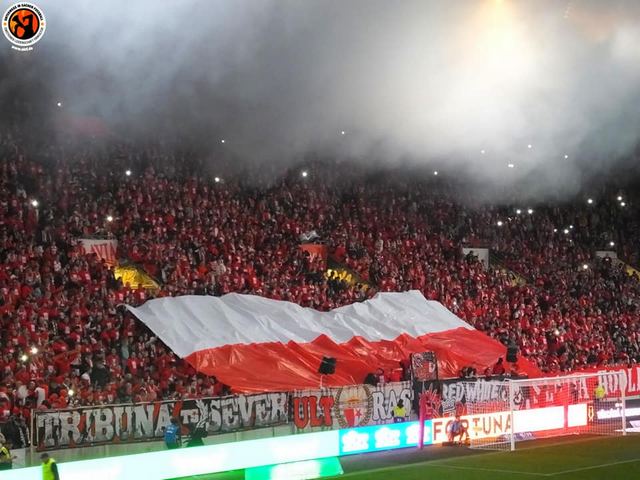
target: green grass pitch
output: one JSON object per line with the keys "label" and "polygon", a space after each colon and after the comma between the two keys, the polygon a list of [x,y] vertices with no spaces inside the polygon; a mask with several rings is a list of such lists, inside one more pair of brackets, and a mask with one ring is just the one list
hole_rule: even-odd
{"label": "green grass pitch", "polygon": [[[414,449],[370,454],[343,458],[344,474],[333,479],[366,480],[526,480],[615,480],[640,479],[640,435],[631,434],[625,437],[568,437],[517,443],[516,452],[471,451],[464,447],[446,447],[438,446],[426,447],[421,453]],[[242,471],[193,477],[188,480],[240,480],[245,477]]]}

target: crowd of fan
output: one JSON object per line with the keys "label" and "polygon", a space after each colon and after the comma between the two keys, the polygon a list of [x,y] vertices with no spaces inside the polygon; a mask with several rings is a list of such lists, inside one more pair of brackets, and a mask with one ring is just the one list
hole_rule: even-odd
{"label": "crowd of fan", "polygon": [[[617,251],[632,259],[636,252],[627,247],[638,244],[630,204],[624,212],[604,200],[594,206],[572,204],[552,209],[538,208],[531,214],[510,208],[479,206],[471,208],[453,199],[460,193],[438,178],[441,183],[391,180],[381,176],[366,180],[350,166],[316,164],[304,178],[293,171],[268,187],[245,185],[233,179],[216,180],[196,164],[169,152],[149,150],[134,154],[123,148],[70,150],[49,146],[35,154],[26,151],[15,137],[3,135],[0,144],[0,416],[27,417],[29,409],[218,395],[229,392],[224,384],[198,374],[118,305],[143,303],[151,293],[115,279],[113,269],[94,256],[87,256],[77,239],[90,236],[118,238],[120,256],[141,265],[162,284],[156,295],[251,293],[323,310],[367,299],[379,291],[421,290],[427,298],[438,300],[466,321],[506,344],[514,344],[544,371],[565,371],[589,366],[637,362],[640,358],[637,306],[640,295],[640,282],[609,260],[594,260],[594,251],[615,242]],[[325,261],[300,250],[300,236],[313,231],[327,247],[331,258],[359,277],[349,282],[324,276]],[[474,257],[461,255],[461,246],[482,244],[498,253],[502,268],[487,268]]]}

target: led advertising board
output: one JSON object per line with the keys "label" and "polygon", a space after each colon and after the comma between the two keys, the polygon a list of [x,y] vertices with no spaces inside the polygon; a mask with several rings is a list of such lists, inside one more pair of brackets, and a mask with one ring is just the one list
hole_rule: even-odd
{"label": "led advertising board", "polygon": [[[157,480],[183,477],[270,465],[339,456],[339,430],[329,431],[260,439],[190,448],[152,452],[148,453],[60,463],[58,467],[62,480],[130,480],[134,479]],[[0,476],[1,480],[41,480],[42,471],[40,466],[2,472]]]}
{"label": "led advertising board", "polygon": [[[408,422],[344,429],[339,431],[339,455],[347,455],[411,447],[416,447],[418,443],[419,431],[419,422]],[[425,420],[423,445],[429,445],[432,443],[432,424],[431,420]]]}
{"label": "led advertising board", "polygon": [[[185,477],[241,469],[250,469],[267,465],[285,464],[310,460],[418,446],[419,422],[408,422],[267,438],[192,448],[172,450],[63,463],[59,464],[60,477],[65,480],[128,480],[138,478],[149,480]],[[587,425],[587,404],[515,411],[514,433],[532,432]],[[463,416],[462,420],[468,427],[470,436],[483,437],[498,436],[510,432],[511,415],[508,411],[494,413]],[[447,442],[447,429],[454,417],[425,420],[424,445]],[[41,480],[41,467],[32,467],[2,472],[0,479],[5,480]],[[318,466],[313,463],[305,463],[282,468],[300,469],[305,468],[313,469]],[[282,469],[275,469],[276,475]]]}
{"label": "led advertising board", "polygon": [[[515,422],[513,430],[516,434],[549,430],[561,429],[565,427],[565,406],[555,406],[535,409],[514,411]],[[469,434],[472,438],[482,438],[497,437],[511,432],[511,414],[507,411],[484,414],[478,414],[462,416],[461,421],[467,427]],[[587,404],[576,404],[567,406],[567,427],[578,427],[587,425]],[[446,417],[432,420],[433,444],[442,443],[448,441],[448,431],[454,417]]]}
{"label": "led advertising board", "polygon": [[309,460],[299,462],[266,466],[251,468],[245,470],[244,480],[307,480],[340,475],[344,473],[338,457],[328,457],[328,458]]}

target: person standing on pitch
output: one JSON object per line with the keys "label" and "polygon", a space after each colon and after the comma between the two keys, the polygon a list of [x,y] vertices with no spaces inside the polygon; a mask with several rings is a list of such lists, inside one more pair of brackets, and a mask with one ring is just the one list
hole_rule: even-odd
{"label": "person standing on pitch", "polygon": [[5,470],[10,470],[12,467],[12,462],[16,457],[11,455],[9,447],[4,437],[0,433],[0,471]]}
{"label": "person standing on pitch", "polygon": [[56,462],[53,458],[49,457],[48,453],[43,453],[40,457],[42,461],[42,480],[60,480]]}
{"label": "person standing on pitch", "polygon": [[164,434],[165,443],[168,449],[175,449],[181,447],[181,437],[180,426],[178,420],[172,416],[170,425],[166,427]]}
{"label": "person standing on pitch", "polygon": [[606,391],[604,387],[601,383],[598,382],[594,390],[594,403],[597,409],[604,401],[606,395]]}

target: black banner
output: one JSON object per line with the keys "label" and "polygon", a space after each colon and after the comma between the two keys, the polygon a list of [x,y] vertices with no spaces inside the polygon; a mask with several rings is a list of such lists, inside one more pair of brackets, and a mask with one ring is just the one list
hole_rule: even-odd
{"label": "black banner", "polygon": [[424,382],[433,381],[438,379],[438,371],[436,353],[431,351],[429,352],[415,353],[411,354],[410,358],[412,379],[417,382]]}
{"label": "black banner", "polygon": [[38,450],[69,448],[107,444],[151,441],[163,439],[164,428],[169,424],[172,415],[178,418],[183,427],[182,435],[187,435],[197,428],[204,428],[208,434],[226,433],[241,430],[272,426],[288,422],[289,412],[289,393],[266,393],[260,394],[177,401],[165,401],[142,404],[81,407],[70,409],[51,411],[34,411],[34,440]]}
{"label": "black banner", "polygon": [[[425,395],[426,399],[427,418],[435,418],[458,414],[466,414],[466,402],[473,402],[477,403],[500,402],[509,403],[509,393],[503,382],[503,377],[495,377],[495,379],[476,378],[456,379],[416,383],[416,396]],[[525,400],[525,389],[518,389],[514,395],[514,402],[517,407]]]}

